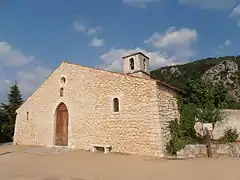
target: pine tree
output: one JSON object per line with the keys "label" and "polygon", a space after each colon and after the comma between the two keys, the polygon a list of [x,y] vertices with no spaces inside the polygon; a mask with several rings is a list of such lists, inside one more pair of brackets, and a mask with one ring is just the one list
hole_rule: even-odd
{"label": "pine tree", "polygon": [[21,96],[20,90],[17,84],[18,83],[14,83],[16,84],[11,87],[10,88],[10,92],[8,94],[8,98],[9,104],[15,111],[22,105],[23,101],[22,94]]}
{"label": "pine tree", "polygon": [[1,130],[0,135],[0,141],[12,141],[12,138],[14,134],[14,130],[16,118],[16,110],[22,105],[23,101],[22,94],[21,96],[20,90],[16,82],[12,87],[11,85],[8,95],[8,104],[6,104],[2,103],[1,105],[2,117],[0,126]]}

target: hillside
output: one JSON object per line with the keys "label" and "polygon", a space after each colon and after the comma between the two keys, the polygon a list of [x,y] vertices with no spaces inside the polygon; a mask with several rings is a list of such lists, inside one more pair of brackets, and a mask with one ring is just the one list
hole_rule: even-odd
{"label": "hillside", "polygon": [[240,56],[228,56],[224,57],[203,59],[185,64],[165,67],[155,70],[151,72],[152,77],[170,84],[180,89],[182,89],[184,83],[188,79],[192,77],[199,77],[204,79],[208,79],[214,82],[219,82],[219,81],[223,82],[225,86],[229,89],[230,93],[238,100],[240,100],[240,73],[239,69],[240,65]]}

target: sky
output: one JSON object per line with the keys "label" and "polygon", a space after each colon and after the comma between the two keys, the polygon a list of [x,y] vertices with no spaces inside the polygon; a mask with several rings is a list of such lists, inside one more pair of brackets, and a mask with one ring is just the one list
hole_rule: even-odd
{"label": "sky", "polygon": [[240,0],[73,0],[69,1],[63,0],[43,0],[39,1],[27,0],[0,0],[0,101],[6,101],[8,91],[10,86],[17,81],[22,93],[26,99],[60,64],[63,60],[82,65],[105,69],[111,71],[122,71],[122,62],[121,57],[132,52],[141,51],[150,57],[150,66],[151,70],[164,66],[184,63],[208,57],[215,57],[240,54],[240,9]]}

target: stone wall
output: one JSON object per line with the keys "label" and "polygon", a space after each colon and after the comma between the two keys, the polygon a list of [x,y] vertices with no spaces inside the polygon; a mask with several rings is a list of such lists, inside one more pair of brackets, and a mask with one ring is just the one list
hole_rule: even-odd
{"label": "stone wall", "polygon": [[[221,138],[224,134],[224,130],[225,130],[229,128],[236,128],[239,133],[240,133],[240,110],[234,110],[226,109],[222,111],[223,113],[223,121],[216,123],[215,127],[212,133],[213,137],[213,139],[217,140],[217,139]],[[202,124],[198,122],[197,124],[196,122],[195,128],[198,134],[203,134]],[[240,141],[240,137],[239,135],[239,139]]]}
{"label": "stone wall", "polygon": [[[212,151],[212,155],[216,157],[221,156],[226,156],[239,157],[240,155],[240,144],[234,143],[230,143],[232,144],[215,144],[211,145]],[[206,157],[207,155],[207,150],[206,145],[202,145],[202,144],[200,145],[188,145],[183,149],[177,153],[177,156],[180,157],[187,158],[202,157]]]}
{"label": "stone wall", "polygon": [[[91,144],[97,144],[112,145],[112,152],[117,152],[144,155],[163,156],[165,143],[164,134],[162,130],[166,125],[166,121],[169,121],[179,117],[175,95],[175,91],[159,85],[155,80],[141,78],[85,67],[64,62],[22,106],[18,111],[15,129],[14,144],[29,145],[38,145],[51,147],[55,147],[55,132],[56,120],[55,115],[56,109],[61,102],[65,103],[69,113],[68,140],[68,147],[88,150],[91,149]],[[113,112],[113,99],[118,97],[120,104],[120,112]],[[64,96],[60,98],[59,93],[61,87],[64,87]],[[63,75],[66,79],[65,85],[60,80]],[[29,116],[27,120],[27,112],[29,112]]]}
{"label": "stone wall", "polygon": [[214,139],[218,139],[224,135],[224,130],[228,129],[229,128],[236,128],[239,133],[240,133],[240,110],[233,110],[225,109],[227,110],[223,110],[224,116],[224,120],[221,122],[216,123],[216,125],[214,129],[213,134]]}
{"label": "stone wall", "polygon": [[[160,117],[159,121],[161,129],[160,128],[161,133],[161,137],[164,144],[169,140],[170,136],[170,132],[168,128],[167,128],[169,121],[175,120],[176,119],[180,119],[180,114],[178,110],[178,105],[176,100],[174,96],[176,95],[172,93],[170,89],[158,84],[158,94],[157,94],[159,101],[158,100],[159,117]],[[165,146],[164,145],[164,150],[165,154],[167,154]]]}

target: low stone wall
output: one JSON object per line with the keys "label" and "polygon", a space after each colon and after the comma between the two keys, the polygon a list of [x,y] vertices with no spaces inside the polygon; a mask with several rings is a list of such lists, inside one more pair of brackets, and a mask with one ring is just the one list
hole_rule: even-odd
{"label": "low stone wall", "polygon": [[[228,144],[213,144],[211,145],[212,151],[212,155],[216,157],[221,156],[225,156],[240,157],[240,144],[234,143],[230,143]],[[180,157],[188,158],[201,157],[207,156],[207,150],[206,145],[202,144],[199,144],[195,145],[188,145],[183,149],[177,153],[177,156]]]}

